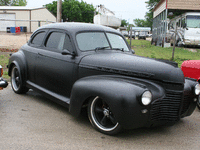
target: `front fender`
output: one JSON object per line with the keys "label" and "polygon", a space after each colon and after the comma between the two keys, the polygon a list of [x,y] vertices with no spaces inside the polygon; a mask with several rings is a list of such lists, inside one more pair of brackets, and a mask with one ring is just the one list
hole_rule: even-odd
{"label": "front fender", "polygon": [[[124,128],[135,128],[144,126],[147,122],[149,117],[149,112],[144,114],[141,110],[147,109],[148,111],[150,106],[143,106],[140,102],[141,96],[144,91],[149,90],[149,85],[146,86],[144,83],[140,82],[136,82],[124,79],[118,78],[114,78],[106,76],[92,76],[94,77],[89,77],[83,78],[77,81],[74,85],[72,91],[70,103],[69,110],[72,115],[77,116],[79,115],[83,104],[84,104],[85,100],[92,97],[93,98],[97,96],[98,96],[104,100],[108,104],[116,119]],[[157,89],[163,97],[164,93],[161,89]],[[151,88],[154,91],[151,91],[153,94],[155,89]],[[155,99],[159,96],[155,96],[154,99]]]}

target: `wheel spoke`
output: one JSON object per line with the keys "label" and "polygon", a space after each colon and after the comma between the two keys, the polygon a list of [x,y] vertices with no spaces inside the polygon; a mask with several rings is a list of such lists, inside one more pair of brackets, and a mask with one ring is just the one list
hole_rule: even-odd
{"label": "wheel spoke", "polygon": [[110,108],[108,104],[100,98],[97,96],[92,100],[90,101],[88,109],[88,116],[90,121],[96,129],[104,133],[109,134],[114,134],[120,131],[121,129],[121,128],[120,124],[119,124],[110,110]]}
{"label": "wheel spoke", "polygon": [[107,122],[107,118],[108,117],[104,116],[101,121],[101,123],[104,127],[105,126]]}
{"label": "wheel spoke", "polygon": [[15,77],[19,77],[19,73],[18,70],[15,70]]}
{"label": "wheel spoke", "polygon": [[19,82],[19,80],[20,82],[19,77],[17,77],[15,78],[16,82]]}
{"label": "wheel spoke", "polygon": [[103,109],[99,107],[95,107],[95,112],[98,113],[103,113]]}
{"label": "wheel spoke", "polygon": [[111,121],[114,125],[117,123],[114,117],[110,115],[109,117]]}

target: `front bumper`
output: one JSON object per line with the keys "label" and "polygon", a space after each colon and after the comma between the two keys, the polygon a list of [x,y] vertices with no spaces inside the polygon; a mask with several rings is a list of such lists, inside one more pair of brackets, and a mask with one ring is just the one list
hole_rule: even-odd
{"label": "front bumper", "polygon": [[159,99],[153,102],[152,105],[150,112],[151,117],[150,118],[151,126],[164,125],[170,125],[175,123],[180,120],[180,119],[191,115],[194,111],[196,107],[197,101],[199,101],[199,96],[195,95],[193,90],[193,86],[194,86],[196,82],[189,80],[186,79],[186,81],[184,87],[184,91],[171,90],[167,89],[166,91],[166,95],[163,99]]}
{"label": "front bumper", "polygon": [[7,87],[8,83],[7,81],[2,78],[0,78],[0,90]]}

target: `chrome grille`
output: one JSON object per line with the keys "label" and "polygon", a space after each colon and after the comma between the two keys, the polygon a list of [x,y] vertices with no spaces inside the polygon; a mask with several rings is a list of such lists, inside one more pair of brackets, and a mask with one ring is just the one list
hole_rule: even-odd
{"label": "chrome grille", "polygon": [[181,115],[183,115],[189,108],[191,102],[194,97],[191,97],[192,94],[187,94],[186,96],[186,93],[184,93],[184,97],[181,111]]}
{"label": "chrome grille", "polygon": [[175,92],[167,91],[166,93],[166,97],[160,100],[158,100],[152,103],[151,116],[151,120],[154,121],[178,121],[180,117],[179,113],[181,104],[182,94],[181,92]]}

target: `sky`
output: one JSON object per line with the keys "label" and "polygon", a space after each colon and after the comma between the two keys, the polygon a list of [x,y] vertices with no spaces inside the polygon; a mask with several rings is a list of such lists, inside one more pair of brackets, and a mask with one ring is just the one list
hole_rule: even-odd
{"label": "sky", "polygon": [[[116,17],[127,20],[129,23],[133,23],[133,20],[137,18],[142,19],[144,19],[144,17],[146,13],[148,10],[146,6],[147,6],[145,2],[148,0],[83,0],[85,2],[89,4],[93,4],[93,5],[96,9],[96,6],[101,4],[105,6],[107,8],[115,13]],[[27,0],[27,7],[41,7],[46,4],[53,3],[51,2],[55,0]]]}

